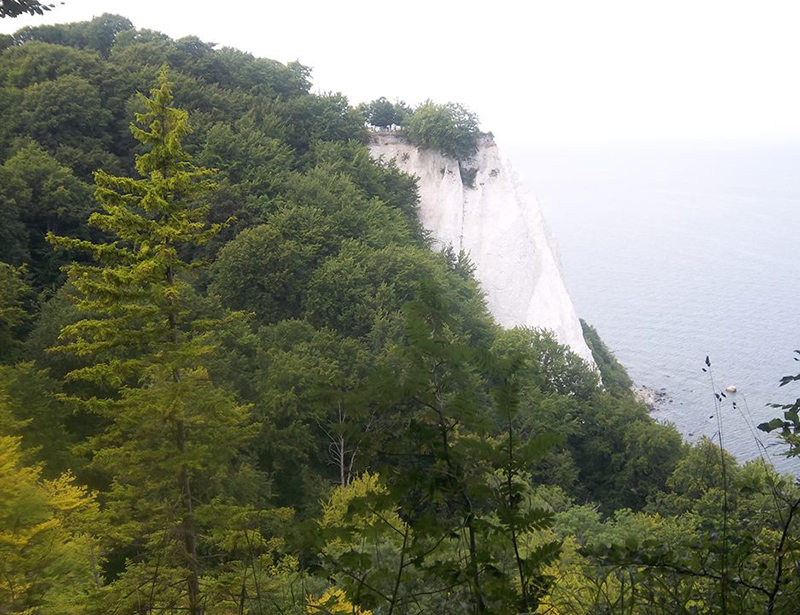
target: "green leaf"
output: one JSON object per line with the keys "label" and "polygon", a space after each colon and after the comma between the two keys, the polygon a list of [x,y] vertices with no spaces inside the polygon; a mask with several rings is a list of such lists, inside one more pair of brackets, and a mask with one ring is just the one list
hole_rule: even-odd
{"label": "green leaf", "polygon": [[782,419],[776,418],[768,422],[762,423],[758,425],[758,429],[765,432],[771,432],[777,429],[784,428],[785,423]]}

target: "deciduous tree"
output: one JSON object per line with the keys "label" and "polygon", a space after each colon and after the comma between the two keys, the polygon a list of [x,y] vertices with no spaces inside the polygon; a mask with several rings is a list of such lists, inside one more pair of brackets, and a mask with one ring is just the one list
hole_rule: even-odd
{"label": "deciduous tree", "polygon": [[476,153],[480,133],[478,116],[459,103],[437,104],[429,100],[416,108],[407,123],[406,134],[410,141],[418,145],[438,150],[447,155],[460,161],[466,160]]}

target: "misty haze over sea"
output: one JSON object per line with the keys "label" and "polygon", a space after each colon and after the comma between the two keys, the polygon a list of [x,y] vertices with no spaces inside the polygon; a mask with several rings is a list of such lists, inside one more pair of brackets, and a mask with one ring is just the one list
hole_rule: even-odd
{"label": "misty haze over sea", "polygon": [[566,282],[580,316],[594,326],[637,384],[667,393],[654,416],[673,422],[690,441],[718,431],[711,380],[702,369],[706,355],[711,358],[716,391],[735,384],[739,392],[725,400],[722,409],[724,446],[743,460],[760,454],[753,434],[766,443],[771,460],[782,470],[798,472],[800,463],[781,458],[781,448],[754,426],[781,413],[767,403],[786,403],[800,397],[800,384],[778,388],[780,377],[800,371],[792,351],[800,348],[800,148],[800,144],[723,147],[675,146],[617,148],[509,149],[506,154],[537,196],[560,251]]}

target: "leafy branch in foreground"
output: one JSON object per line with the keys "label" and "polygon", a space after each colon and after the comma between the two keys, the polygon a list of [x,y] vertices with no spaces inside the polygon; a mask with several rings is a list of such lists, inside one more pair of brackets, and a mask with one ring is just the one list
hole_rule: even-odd
{"label": "leafy branch in foreground", "polygon": [[54,8],[55,4],[44,4],[36,0],[2,0],[0,3],[0,18],[11,17],[17,17],[24,14],[33,15],[42,15],[46,12]]}
{"label": "leafy branch in foreground", "polygon": [[[788,404],[771,404],[771,407],[779,409],[785,410],[783,418],[776,418],[758,425],[758,429],[768,433],[779,430],[781,438],[787,446],[786,456],[791,457],[800,457],[800,397],[793,402]],[[783,387],[793,382],[800,380],[800,373],[795,375],[788,375],[781,378],[779,386]],[[795,361],[800,361],[800,350],[795,350]]]}

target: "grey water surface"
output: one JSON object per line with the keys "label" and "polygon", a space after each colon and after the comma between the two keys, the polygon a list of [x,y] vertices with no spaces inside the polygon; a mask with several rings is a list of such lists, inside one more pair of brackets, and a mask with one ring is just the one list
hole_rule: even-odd
{"label": "grey water surface", "polygon": [[[592,323],[637,384],[665,392],[654,416],[674,423],[689,441],[704,436],[718,438],[721,417],[724,446],[743,461],[763,454],[783,471],[800,471],[800,461],[783,459],[780,445],[754,427],[780,413],[767,403],[786,403],[800,397],[800,384],[778,388],[780,377],[800,372],[793,350],[800,349],[800,144],[786,145],[595,147],[546,149],[518,148],[508,151],[510,160],[537,196],[559,249],[567,285],[580,316]],[[738,393],[723,398],[719,409],[713,393],[735,385]],[[702,372],[706,355],[711,359],[712,373]]]}

